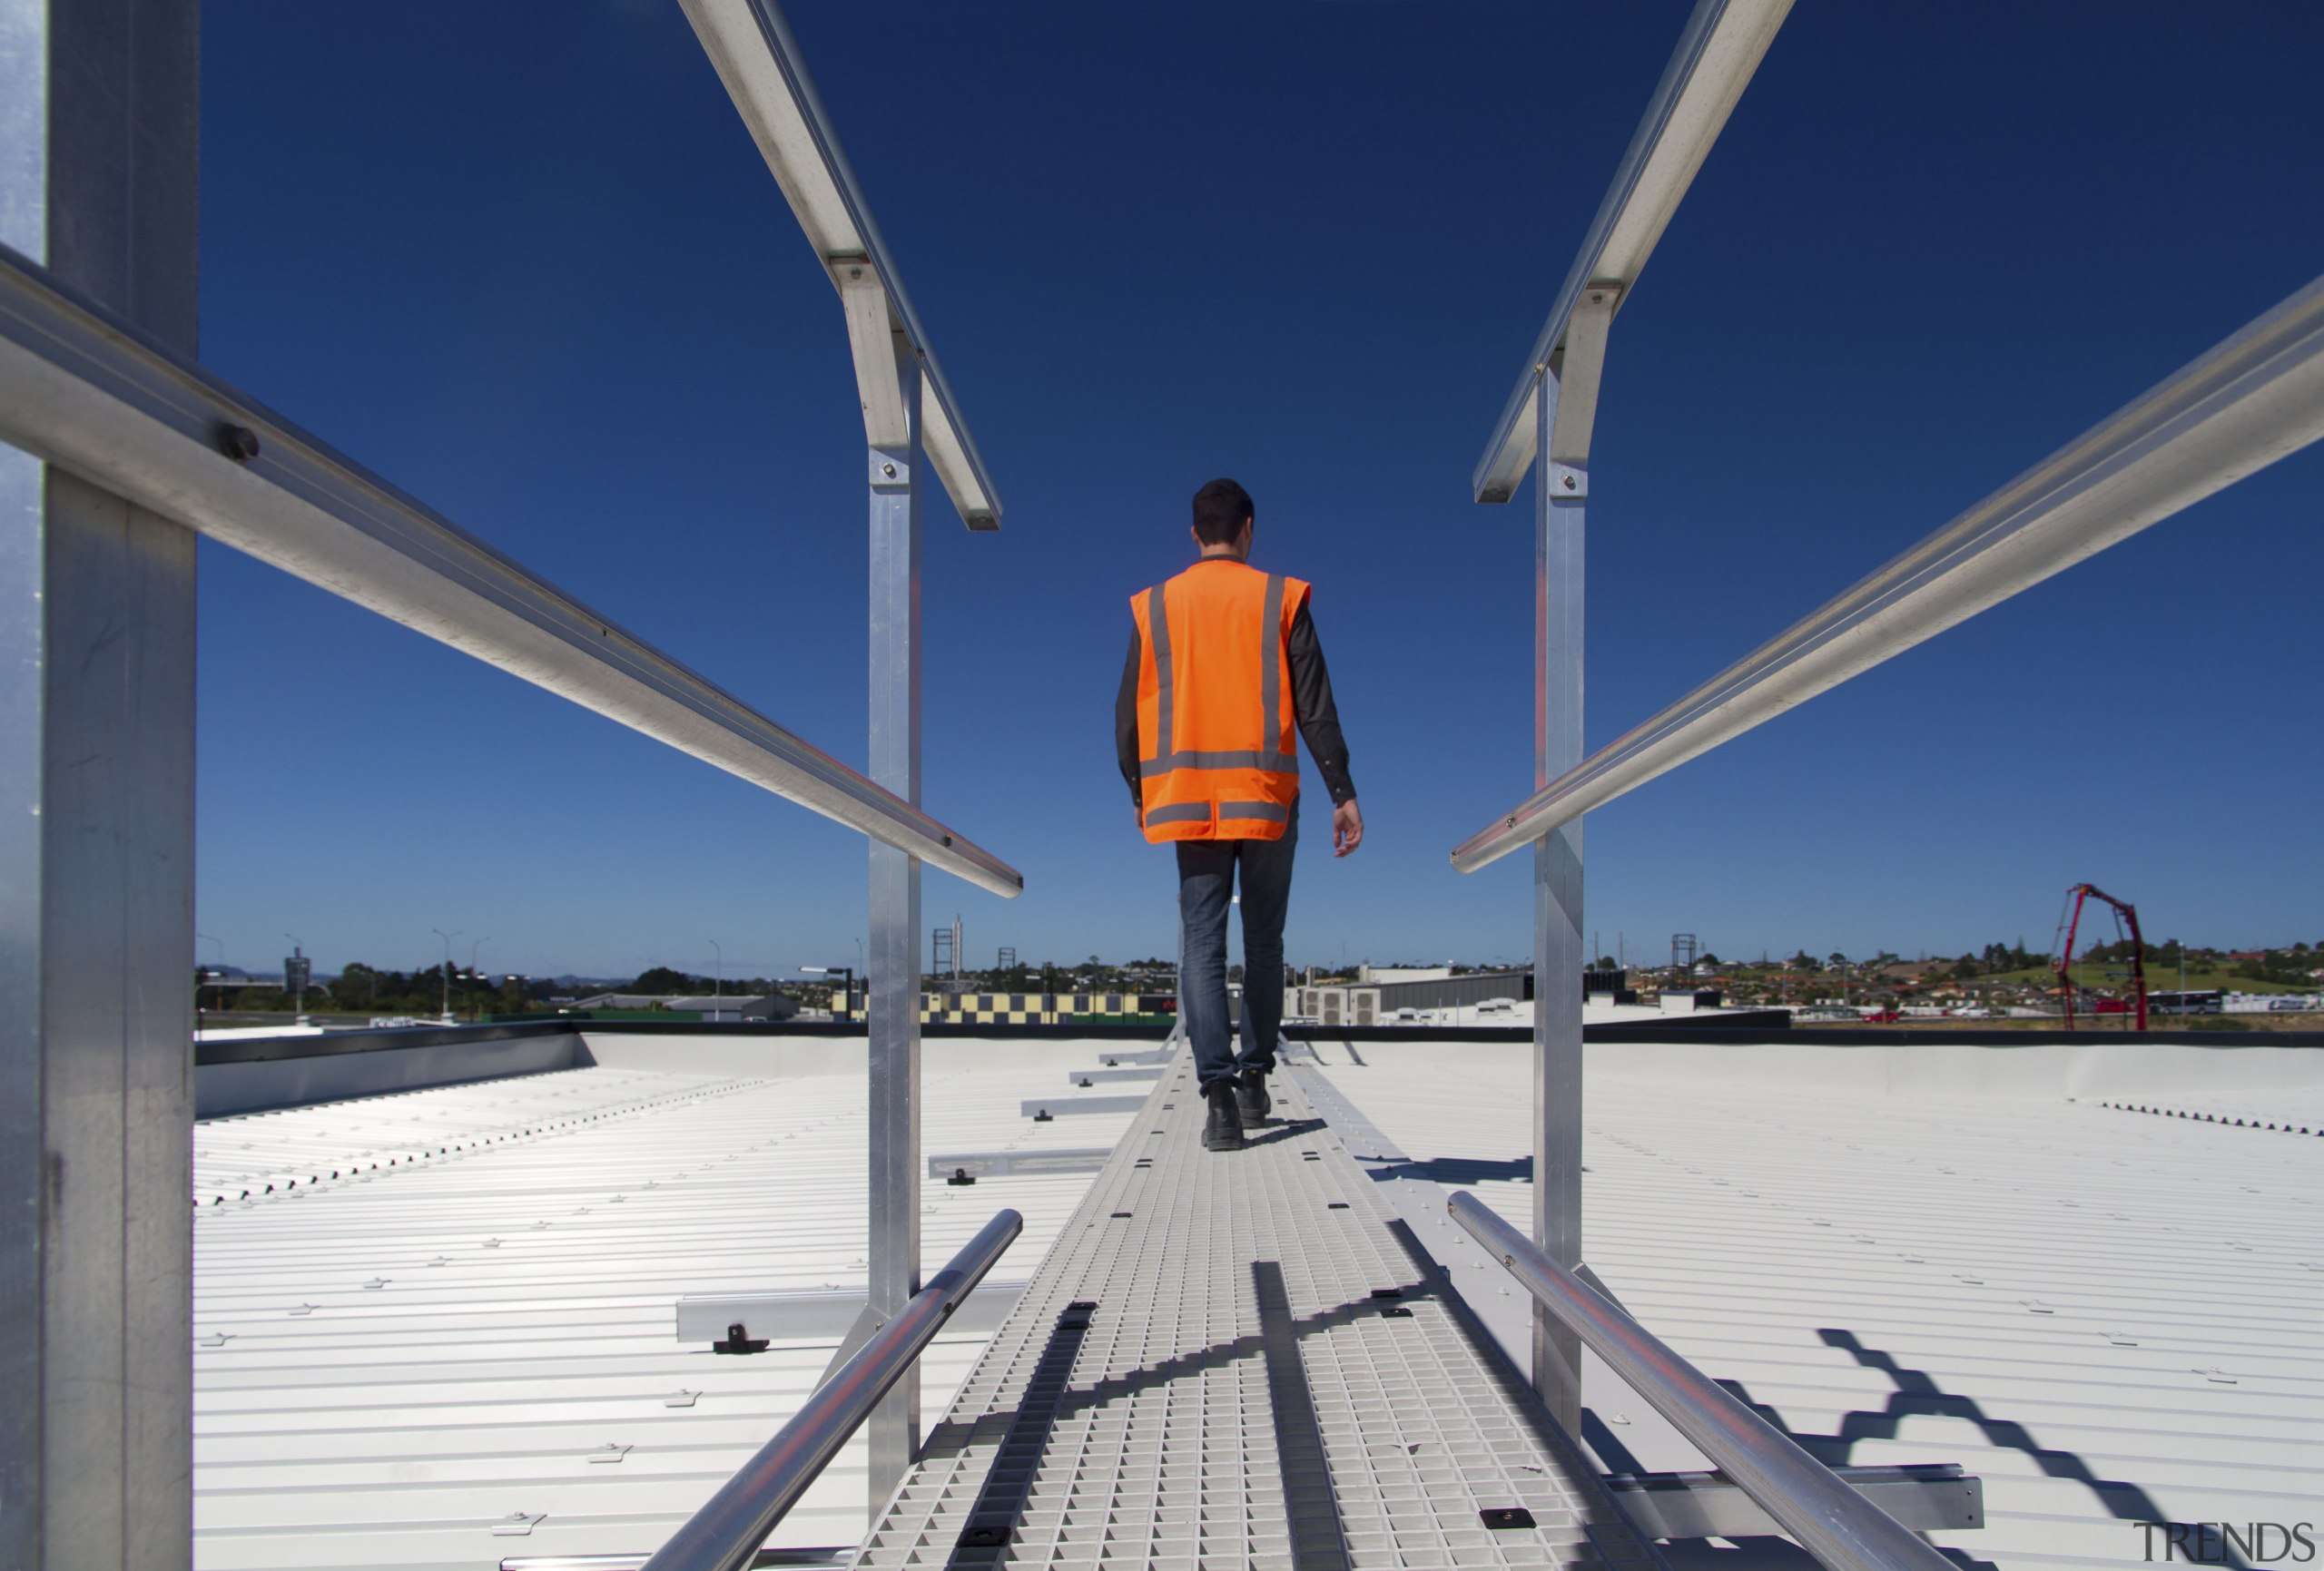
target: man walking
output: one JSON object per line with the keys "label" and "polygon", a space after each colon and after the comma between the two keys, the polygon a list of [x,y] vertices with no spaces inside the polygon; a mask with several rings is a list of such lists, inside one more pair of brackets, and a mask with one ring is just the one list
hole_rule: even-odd
{"label": "man walking", "polygon": [[[1273,1067],[1283,1008],[1283,934],[1298,830],[1300,784],[1293,735],[1295,723],[1332,800],[1334,857],[1356,850],[1364,834],[1328,676],[1309,611],[1307,583],[1248,566],[1255,519],[1252,499],[1238,483],[1224,478],[1207,483],[1193,498],[1193,536],[1201,555],[1188,570],[1132,598],[1133,634],[1117,706],[1118,757],[1148,841],[1175,844],[1180,880],[1181,948],[1177,997],[1208,1112],[1203,1142],[1211,1151],[1242,1149],[1245,1126],[1261,1122],[1271,1107],[1264,1078]],[[1239,1055],[1230,1050],[1226,973],[1226,918],[1239,870],[1246,967]]]}

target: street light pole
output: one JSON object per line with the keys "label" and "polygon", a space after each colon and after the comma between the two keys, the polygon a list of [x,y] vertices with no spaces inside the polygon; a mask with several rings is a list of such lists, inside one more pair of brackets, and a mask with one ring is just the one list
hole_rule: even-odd
{"label": "street light pole", "polygon": [[451,940],[459,935],[458,929],[448,934],[441,929],[430,928],[443,940],[444,957],[442,970],[442,997],[441,1017],[447,1024],[450,1022],[449,986],[451,975]]}
{"label": "street light pole", "polygon": [[[222,983],[221,979],[224,964],[222,941],[214,936],[197,933],[197,938],[217,946],[216,965],[212,971],[213,989],[213,1008],[222,1008]],[[2183,959],[2181,967],[2183,987]]]}
{"label": "street light pole", "polygon": [[723,996],[723,949],[715,939],[708,940],[715,955],[714,987],[714,999]]}
{"label": "street light pole", "polygon": [[852,1023],[852,983],[856,972],[853,967],[802,966],[800,969],[805,974],[828,976],[838,975],[844,978],[839,995],[841,1001],[835,1016],[842,1023]]}
{"label": "street light pole", "polygon": [[[303,997],[304,987],[302,977],[294,990],[294,1023],[303,1013]],[[303,954],[303,941],[296,936],[286,932],[283,936],[294,943],[294,959]],[[286,980],[292,979],[286,977]]]}
{"label": "street light pole", "polygon": [[483,944],[492,941],[489,935],[473,941],[471,948],[471,961],[469,970],[471,977],[480,979],[478,962],[478,952]]}

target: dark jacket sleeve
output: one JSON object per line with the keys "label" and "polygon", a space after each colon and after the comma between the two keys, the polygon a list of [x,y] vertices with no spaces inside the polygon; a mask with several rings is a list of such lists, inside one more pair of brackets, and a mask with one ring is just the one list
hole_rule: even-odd
{"label": "dark jacket sleeve", "polygon": [[1340,725],[1326,664],[1307,604],[1303,599],[1289,633],[1288,641],[1295,713],[1303,738],[1334,806],[1354,799],[1357,795],[1348,771],[1348,751]]}
{"label": "dark jacket sleeve", "polygon": [[1118,761],[1135,804],[1142,813],[1142,790],[1140,771],[1137,702],[1141,660],[1141,640],[1133,622],[1127,662],[1117,700],[1116,719]]}

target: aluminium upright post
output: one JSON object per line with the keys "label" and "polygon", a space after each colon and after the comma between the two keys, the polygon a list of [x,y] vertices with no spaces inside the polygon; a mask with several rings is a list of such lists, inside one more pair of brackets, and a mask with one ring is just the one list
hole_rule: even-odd
{"label": "aluminium upright post", "polygon": [[[886,290],[870,266],[835,263],[865,418],[869,470],[870,602],[869,771],[874,781],[917,807],[921,800],[921,378],[918,351],[898,322]],[[921,862],[902,850],[875,841],[870,848],[868,1030],[869,1166],[868,1314],[881,1325],[895,1318],[920,1289],[920,1022]],[[921,1435],[917,1365],[899,1380],[873,1410],[869,1428],[869,1507],[878,1513],[915,1459]]]}
{"label": "aluminium upright post", "polygon": [[[1537,840],[1534,849],[1534,1134],[1533,1237],[1547,1256],[1570,1271],[1581,1262],[1582,1009],[1583,825],[1578,818]],[[1585,468],[1551,462],[1551,439],[1562,391],[1560,368],[1544,368],[1537,408],[1536,514],[1536,790],[1583,757]],[[1532,1375],[1534,1385],[1562,1428],[1578,1436],[1581,1426],[1581,1348],[1578,1337],[1537,1302],[1533,1312]]]}
{"label": "aluminium upright post", "polygon": [[[191,1213],[195,537],[192,532],[15,448],[0,447],[0,1564],[30,1571],[182,1570],[191,1561]],[[182,353],[195,349],[199,13],[195,0],[0,3],[0,241]]]}
{"label": "aluminium upright post", "polygon": [[[1582,289],[1571,311],[1562,344],[1538,368],[1534,470],[1536,496],[1536,790],[1583,759],[1585,519],[1589,488],[1589,458],[1609,330],[1622,290],[1617,285],[1593,283]],[[1535,937],[1534,1239],[1543,1252],[1567,1270],[1581,1269],[1583,1065],[1583,823],[1577,816],[1535,840],[1534,898]],[[1532,1342],[1533,1382],[1561,1425],[1578,1436],[1581,1423],[1581,1347],[1577,1336],[1536,1305]]]}

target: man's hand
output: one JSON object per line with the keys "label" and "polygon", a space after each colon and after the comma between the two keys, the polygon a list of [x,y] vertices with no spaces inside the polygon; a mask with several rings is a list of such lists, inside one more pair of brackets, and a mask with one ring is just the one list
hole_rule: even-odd
{"label": "man's hand", "polygon": [[1334,807],[1333,818],[1334,858],[1343,858],[1355,850],[1363,841],[1364,830],[1362,814],[1354,798]]}

